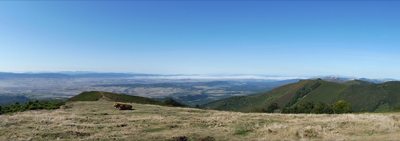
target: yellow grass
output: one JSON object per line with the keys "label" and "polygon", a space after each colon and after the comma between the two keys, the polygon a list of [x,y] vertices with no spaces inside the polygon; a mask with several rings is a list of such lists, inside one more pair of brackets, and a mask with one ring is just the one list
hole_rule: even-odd
{"label": "yellow grass", "polygon": [[216,140],[396,140],[400,138],[400,114],[396,113],[370,114],[317,115],[311,114],[274,114],[250,113],[226,112],[185,108],[168,107],[140,104],[132,104],[135,110],[120,111],[113,107],[114,102],[102,101],[97,102],[79,102],[66,104],[73,107],[69,109],[61,109],[50,111],[42,110],[21,112],[10,115],[6,114],[0,116],[0,140],[111,140],[170,140],[174,137],[179,137],[184,136],[191,140],[205,139],[208,135]]}

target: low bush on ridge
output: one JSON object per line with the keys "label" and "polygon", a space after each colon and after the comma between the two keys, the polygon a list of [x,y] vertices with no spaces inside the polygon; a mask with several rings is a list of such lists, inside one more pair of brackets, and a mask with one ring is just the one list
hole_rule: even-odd
{"label": "low bush on ridge", "polygon": [[0,106],[0,114],[7,113],[20,112],[29,110],[44,109],[50,110],[53,109],[59,109],[61,105],[65,105],[65,102],[67,101],[41,101],[35,100],[37,101],[30,101],[23,104],[18,103],[20,102],[14,102],[16,103],[6,106]]}
{"label": "low bush on ridge", "polygon": [[352,108],[350,104],[342,100],[339,100],[335,105],[327,104],[320,102],[315,104],[314,102],[308,102],[298,103],[290,107],[284,107],[280,108],[277,103],[273,103],[265,109],[264,108],[262,109],[256,110],[253,112],[261,112],[272,113],[276,112],[283,113],[303,113],[322,114],[336,114],[351,113],[353,112]]}

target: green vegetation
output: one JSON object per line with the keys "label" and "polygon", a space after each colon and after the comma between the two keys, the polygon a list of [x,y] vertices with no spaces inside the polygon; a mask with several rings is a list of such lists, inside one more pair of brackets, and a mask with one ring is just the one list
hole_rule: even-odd
{"label": "green vegetation", "polygon": [[163,102],[164,105],[166,105],[178,107],[187,107],[189,106],[180,103],[170,98],[165,98]]}
{"label": "green vegetation", "polygon": [[251,130],[236,130],[234,134],[235,135],[240,135],[244,136],[249,133],[253,131]]}
{"label": "green vegetation", "polygon": [[[277,103],[280,107],[284,107],[290,100],[292,100],[295,95],[296,95],[297,91],[301,90],[303,87],[311,82],[316,81],[314,80],[302,80],[297,83],[293,83],[293,85],[288,85],[290,89],[287,93],[280,97],[272,101],[271,103]],[[262,108],[266,108],[270,103],[267,104],[262,106]],[[284,86],[283,88],[285,88]]]}
{"label": "green vegetation", "polygon": [[84,92],[69,99],[66,101],[97,101],[100,99],[98,98],[102,96],[101,95],[99,92],[95,91],[91,91],[89,92]]}
{"label": "green vegetation", "polygon": [[277,103],[272,103],[272,104],[268,106],[265,112],[269,113],[273,113],[275,110],[279,109],[279,107]]}
{"label": "green vegetation", "polygon": [[295,106],[289,107],[285,107],[281,109],[282,113],[305,113],[322,114],[333,114],[333,112],[332,105],[330,105],[320,102],[316,104],[313,102],[302,102],[304,103],[300,103],[293,105]]}
{"label": "green vegetation", "polygon": [[237,111],[241,108],[245,106],[240,103],[245,103],[243,99],[247,98],[244,96],[233,96],[235,97],[230,97],[225,99],[214,101],[204,105],[200,105],[200,108],[207,109],[220,110],[233,111]]}
{"label": "green vegetation", "polygon": [[202,105],[200,105],[200,108],[207,109],[221,110],[230,111],[235,111],[252,112],[267,108],[270,104],[268,103],[275,103],[273,102],[280,104],[280,101],[275,101],[278,99],[282,97],[282,96],[289,95],[294,90],[298,91],[297,90],[303,87],[303,85],[307,84],[307,81],[302,81],[298,83],[294,83],[282,86],[277,88],[270,91],[252,95],[248,96],[240,96],[230,97],[228,98],[215,101]]}
{"label": "green vegetation", "polygon": [[111,101],[120,102],[134,103],[147,104],[161,105],[164,104],[160,101],[153,99],[144,97],[128,95],[123,94],[111,93],[105,92],[101,92],[104,96],[107,99]]}
{"label": "green vegetation", "polygon": [[362,109],[361,109],[360,113],[364,113],[369,112],[364,108]]}
{"label": "green vegetation", "polygon": [[37,101],[29,101],[23,104],[18,103],[20,102],[14,102],[16,103],[6,106],[0,106],[0,114],[7,113],[20,112],[29,110],[44,109],[50,110],[52,109],[56,109],[60,108],[60,106],[65,104],[65,101],[50,101],[52,102],[46,101],[41,101],[35,100]]}
{"label": "green vegetation", "polygon": [[[307,102],[298,103],[290,107],[285,107],[281,108],[281,112],[284,113],[304,113],[323,114],[333,114],[333,113],[337,114],[348,113],[352,113],[352,108],[350,104],[342,100],[340,100],[334,105],[327,104],[320,102],[316,104],[315,103],[311,101],[312,102],[307,101]],[[276,104],[270,104],[273,105],[278,105]],[[275,108],[277,107],[273,106],[271,106]]]}
{"label": "green vegetation", "polygon": [[302,102],[311,101],[316,103],[320,102],[324,103],[333,104],[339,100],[337,98],[340,93],[342,93],[347,87],[348,89],[348,85],[343,84],[339,83],[324,81],[320,81],[321,83],[321,85],[316,89],[309,93],[303,98],[300,101],[299,99],[300,104]]}
{"label": "green vegetation", "polygon": [[67,100],[70,101],[97,101],[101,98],[103,98],[110,101],[119,102],[133,103],[146,104],[160,105],[171,106],[183,107],[187,107],[187,106],[167,97],[164,101],[161,101],[149,98],[144,97],[136,96],[121,94],[107,92],[91,91],[89,92],[84,92],[69,99]]}
{"label": "green vegetation", "polygon": [[303,87],[303,88],[296,92],[295,96],[284,106],[289,107],[293,105],[298,102],[300,98],[304,98],[303,97],[317,88],[321,85],[321,82],[317,81],[311,83],[309,83]]}
{"label": "green vegetation", "polygon": [[[375,112],[379,112],[390,111],[391,110],[389,104],[390,103],[384,103],[386,104],[381,104],[378,108],[373,111]],[[365,108],[362,109],[367,110]]]}
{"label": "green vegetation", "polygon": [[357,112],[364,108],[370,112],[377,111],[375,110],[382,111],[386,110],[388,111],[393,110],[400,109],[400,82],[394,82],[388,82],[380,84],[362,85],[351,85],[338,96],[338,98],[347,102],[351,104],[354,112]]}
{"label": "green vegetation", "polygon": [[[273,103],[277,103],[279,107],[286,107],[281,109],[282,113],[285,109],[287,113],[331,113],[334,104],[340,100],[343,100],[350,104],[352,108],[352,112],[360,112],[361,110],[371,112],[382,112],[387,111],[400,110],[400,82],[396,81],[388,82],[380,84],[372,84],[368,82],[357,80],[342,83],[330,82],[317,79],[318,80],[304,80],[294,83],[282,86],[268,92],[266,92],[249,96],[233,97],[216,101],[206,104],[200,106],[201,108],[208,109],[233,111],[252,112],[267,112],[268,107]],[[316,103],[314,107],[309,104],[303,105],[308,102]],[[305,106],[307,110],[303,110]]]}
{"label": "green vegetation", "polygon": [[338,101],[333,107],[333,110],[335,114],[351,113],[353,112],[352,108],[350,104],[342,100]]}
{"label": "green vegetation", "polygon": [[332,114],[334,113],[332,107],[334,106],[320,102],[318,103],[317,103],[313,109],[312,108],[311,113],[318,114]]}
{"label": "green vegetation", "polygon": [[313,102],[301,102],[303,103],[298,103],[290,107],[284,107],[280,108],[277,103],[273,103],[270,105],[269,105],[267,109],[263,108],[255,108],[250,112],[275,113],[273,112],[289,113],[293,113],[298,114],[302,113],[311,114],[309,113],[318,114],[332,114],[334,113],[333,109],[333,105],[327,104],[320,102],[316,104]]}

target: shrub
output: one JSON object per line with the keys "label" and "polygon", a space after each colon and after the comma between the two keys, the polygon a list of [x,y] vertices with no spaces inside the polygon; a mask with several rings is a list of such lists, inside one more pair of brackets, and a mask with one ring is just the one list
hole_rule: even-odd
{"label": "shrub", "polygon": [[315,106],[311,111],[311,113],[318,114],[333,114],[332,106],[321,102],[319,102],[319,103],[315,105]]}
{"label": "shrub", "polygon": [[266,112],[268,113],[272,113],[277,109],[279,109],[279,107],[277,103],[272,103],[272,104],[268,106]]}
{"label": "shrub", "polygon": [[323,113],[326,114],[334,114],[333,107],[332,105],[326,105],[324,108]]}
{"label": "shrub", "polygon": [[342,100],[338,101],[333,107],[333,110],[335,114],[350,113],[354,112],[353,111],[352,108],[350,104]]}
{"label": "shrub", "polygon": [[364,113],[369,112],[364,108],[362,109],[361,109],[360,113]]}
{"label": "shrub", "polygon": [[320,102],[318,104],[314,104],[314,102],[305,102],[303,103],[299,103],[291,107],[284,107],[281,109],[282,113],[306,113],[323,114],[332,114],[334,113],[332,109],[332,105],[330,105]]}
{"label": "shrub", "polygon": [[5,106],[1,107],[0,105],[0,114],[5,113],[11,113],[21,111],[31,110],[40,109],[49,109],[47,110],[54,109],[58,109],[60,106],[65,104],[65,101],[54,101],[50,102],[46,101],[40,101],[40,102],[36,100],[35,102],[31,101],[27,102],[28,103],[20,104],[19,102],[15,102],[15,103],[8,106]]}
{"label": "shrub", "polygon": [[187,106],[176,101],[170,98],[165,98],[163,102],[165,105],[173,106],[182,107],[187,107]]}

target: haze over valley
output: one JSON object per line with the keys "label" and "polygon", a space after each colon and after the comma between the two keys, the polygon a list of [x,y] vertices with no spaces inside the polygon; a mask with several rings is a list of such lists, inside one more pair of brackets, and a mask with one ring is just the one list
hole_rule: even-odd
{"label": "haze over valley", "polygon": [[[63,73],[38,73],[34,74],[30,73],[0,73],[0,94],[4,96],[8,95],[13,96],[25,96],[31,99],[47,100],[61,100],[66,99],[86,91],[101,91],[128,94],[159,99],[167,97],[171,97],[182,101],[186,104],[193,106],[197,104],[202,104],[223,98],[234,96],[240,96],[263,92],[270,90],[278,86],[298,81],[301,77],[274,77],[252,76],[210,76],[188,75],[168,75],[146,74],[101,73],[91,73],[76,75],[71,75]],[[1,104],[5,105],[16,102],[16,100]]]}
{"label": "haze over valley", "polygon": [[[64,100],[81,93],[85,91],[98,91],[111,92],[153,98],[162,100],[165,98],[172,98],[190,106],[201,105],[217,100],[235,96],[245,96],[265,92],[286,84],[298,82],[303,79],[318,78],[316,77],[294,77],[247,75],[172,75],[146,74],[110,73],[93,73],[88,72],[79,74],[61,73],[0,73],[0,95],[5,96],[19,96],[19,98],[13,99],[3,99],[1,105],[6,105],[14,103],[20,99],[19,102],[23,103],[29,100]],[[328,81],[343,82],[353,80],[357,78],[328,76],[323,78]],[[360,78],[375,83],[380,83],[388,81],[392,81],[395,79],[370,79]]]}

